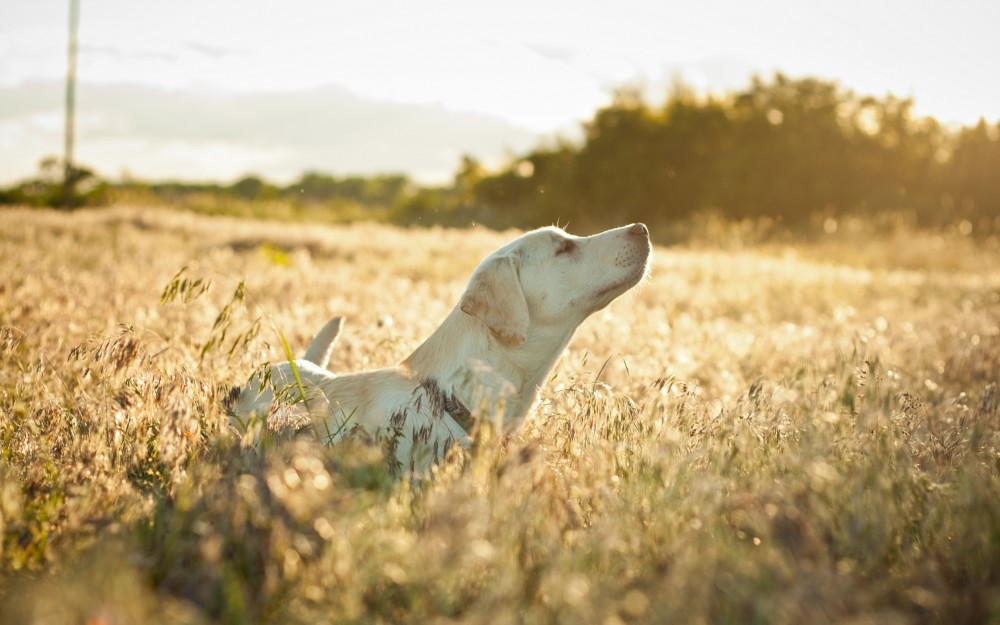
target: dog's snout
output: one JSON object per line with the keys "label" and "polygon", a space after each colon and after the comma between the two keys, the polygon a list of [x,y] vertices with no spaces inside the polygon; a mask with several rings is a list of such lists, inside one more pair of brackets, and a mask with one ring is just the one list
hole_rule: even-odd
{"label": "dog's snout", "polygon": [[628,233],[630,235],[648,237],[649,233],[647,227],[642,223],[635,223],[629,228]]}

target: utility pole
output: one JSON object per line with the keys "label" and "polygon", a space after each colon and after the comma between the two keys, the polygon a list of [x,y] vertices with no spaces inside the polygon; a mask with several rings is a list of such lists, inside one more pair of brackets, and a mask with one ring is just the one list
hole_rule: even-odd
{"label": "utility pole", "polygon": [[70,210],[73,206],[74,195],[75,171],[73,160],[74,134],[75,84],[77,45],[77,34],[79,19],[79,0],[70,0],[69,42],[68,51],[68,67],[66,83],[65,120],[64,168],[63,206]]}

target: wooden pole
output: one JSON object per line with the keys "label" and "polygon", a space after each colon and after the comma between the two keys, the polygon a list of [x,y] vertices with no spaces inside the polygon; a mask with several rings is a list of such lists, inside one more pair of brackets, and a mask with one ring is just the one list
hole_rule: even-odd
{"label": "wooden pole", "polygon": [[74,196],[75,170],[73,162],[74,134],[75,84],[77,48],[77,34],[79,19],[79,0],[70,0],[69,42],[68,51],[68,67],[66,83],[65,122],[64,168],[63,205],[68,209],[73,208]]}

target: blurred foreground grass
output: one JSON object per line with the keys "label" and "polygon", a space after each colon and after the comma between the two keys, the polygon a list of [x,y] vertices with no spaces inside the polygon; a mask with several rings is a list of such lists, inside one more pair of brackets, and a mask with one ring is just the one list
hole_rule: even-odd
{"label": "blurred foreground grass", "polygon": [[[407,230],[375,225],[319,227],[120,208],[71,214],[5,210],[0,221],[0,622],[21,623],[479,622],[484,623],[953,623],[1000,621],[1000,258],[996,241],[898,229],[889,237],[873,235],[861,221],[805,246],[790,241],[747,245],[739,230],[705,228],[695,242],[657,250],[649,283],[583,324],[524,429],[504,446],[489,440],[418,484],[391,481],[376,450],[346,446],[325,448],[309,440],[278,441],[265,456],[246,454],[224,432],[221,393],[265,360],[281,358],[276,328],[299,350],[331,314],[349,319],[332,366],[337,371],[383,366],[402,359],[451,309],[477,260],[513,235],[482,230]],[[185,278],[211,285],[203,295],[160,305],[161,291],[183,267]],[[246,306],[233,298],[245,280]]]}

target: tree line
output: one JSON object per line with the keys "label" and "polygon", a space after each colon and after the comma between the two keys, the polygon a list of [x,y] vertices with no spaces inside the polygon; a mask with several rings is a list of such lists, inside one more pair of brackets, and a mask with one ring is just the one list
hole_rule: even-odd
{"label": "tree line", "polygon": [[795,227],[820,215],[867,214],[883,211],[907,211],[928,226],[965,220],[987,232],[1000,228],[1000,122],[950,130],[931,117],[915,117],[911,98],[859,96],[830,82],[809,78],[794,80],[778,73],[770,82],[755,78],[747,89],[722,97],[700,98],[684,87],[676,87],[661,106],[650,105],[637,90],[622,90],[585,125],[582,143],[559,142],[537,148],[495,174],[484,172],[469,160],[456,177],[455,188],[469,188],[464,209],[481,212],[481,220],[525,225],[545,218],[605,225],[625,221],[671,222],[708,210],[730,219],[767,218]]}
{"label": "tree line", "polygon": [[[139,190],[181,204],[191,196],[224,198],[246,202],[276,201],[337,211],[349,207],[352,218],[378,218],[406,224],[467,225],[474,222],[494,227],[531,227],[556,221],[590,229],[639,219],[655,225],[676,222],[707,211],[728,219],[769,219],[793,228],[821,216],[906,211],[928,227],[965,220],[979,232],[1000,231],[1000,121],[955,129],[914,113],[912,98],[860,96],[832,82],[811,78],[793,79],[779,73],[769,80],[754,78],[746,89],[721,96],[702,97],[681,85],[675,86],[662,104],[651,104],[638,89],[623,88],[583,126],[581,140],[552,139],[491,172],[472,156],[464,156],[450,185],[423,187],[402,175],[339,177],[311,171],[284,188],[252,175],[228,185],[106,183],[84,169],[81,203],[105,203],[118,192]],[[0,202],[45,205],[58,199],[60,182],[43,176],[0,192]]]}

